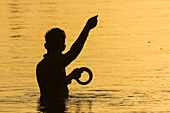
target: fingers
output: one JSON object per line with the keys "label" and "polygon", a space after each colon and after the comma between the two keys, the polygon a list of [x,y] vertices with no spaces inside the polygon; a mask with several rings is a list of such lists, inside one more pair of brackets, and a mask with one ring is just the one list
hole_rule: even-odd
{"label": "fingers", "polygon": [[72,79],[80,78],[81,77],[81,73],[84,72],[78,68],[74,69],[71,73],[72,74],[70,74]]}
{"label": "fingers", "polygon": [[98,15],[97,15],[95,16],[94,16],[88,19],[91,20],[97,20]]}
{"label": "fingers", "polygon": [[93,17],[96,18],[99,16],[97,15],[95,16]]}
{"label": "fingers", "polygon": [[94,16],[90,18],[97,18],[99,16],[97,15]]}
{"label": "fingers", "polygon": [[95,16],[91,18],[93,18],[93,19],[97,20],[98,15]]}
{"label": "fingers", "polygon": [[77,68],[72,71],[75,73],[81,73],[79,72],[83,71],[78,68]]}
{"label": "fingers", "polygon": [[75,73],[80,69],[77,68],[72,71],[74,73]]}

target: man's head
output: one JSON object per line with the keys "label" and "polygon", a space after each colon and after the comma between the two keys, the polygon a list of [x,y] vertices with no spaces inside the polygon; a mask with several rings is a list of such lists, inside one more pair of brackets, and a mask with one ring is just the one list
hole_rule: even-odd
{"label": "man's head", "polygon": [[46,33],[45,38],[46,43],[45,44],[45,48],[49,51],[61,52],[64,51],[65,47],[65,37],[66,39],[65,32],[64,31],[58,28],[54,28],[50,30]]}

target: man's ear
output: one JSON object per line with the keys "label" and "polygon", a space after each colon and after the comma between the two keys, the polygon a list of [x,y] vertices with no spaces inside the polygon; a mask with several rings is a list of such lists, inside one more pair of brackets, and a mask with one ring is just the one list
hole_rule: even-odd
{"label": "man's ear", "polygon": [[45,43],[44,46],[47,50],[48,47],[47,46],[47,43]]}

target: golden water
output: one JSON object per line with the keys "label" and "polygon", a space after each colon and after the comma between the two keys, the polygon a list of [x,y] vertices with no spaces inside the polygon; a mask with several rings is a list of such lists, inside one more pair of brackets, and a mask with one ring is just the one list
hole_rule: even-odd
{"label": "golden water", "polygon": [[90,85],[82,86],[74,81],[69,86],[70,92],[70,96],[66,104],[66,113],[105,113],[128,112],[170,112],[170,46],[170,0],[59,0],[1,0],[0,3],[0,112],[23,113],[34,113],[38,112],[38,103],[39,91],[35,75],[35,68],[37,63],[41,60],[43,55],[46,52],[43,46],[44,42],[44,36],[46,31],[54,27],[58,27],[65,30],[67,36],[66,41],[67,46],[66,51],[70,48],[71,44],[75,41],[88,18],[97,14],[99,15],[99,22],[97,27],[91,31],[87,41],[83,50],[79,56],[67,69],[67,74],[75,68],[83,66],[89,67],[93,71],[94,77]]}

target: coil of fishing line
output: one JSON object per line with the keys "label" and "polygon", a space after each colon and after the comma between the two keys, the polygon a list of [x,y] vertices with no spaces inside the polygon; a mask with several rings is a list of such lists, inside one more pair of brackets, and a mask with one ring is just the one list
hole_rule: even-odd
{"label": "coil of fishing line", "polygon": [[83,73],[84,71],[87,72],[89,75],[89,79],[85,82],[80,81],[79,77],[78,79],[77,77],[76,80],[79,84],[84,85],[86,85],[90,83],[93,77],[92,71],[88,68],[86,67],[82,67],[78,69],[81,70]]}

